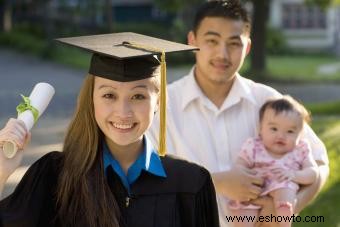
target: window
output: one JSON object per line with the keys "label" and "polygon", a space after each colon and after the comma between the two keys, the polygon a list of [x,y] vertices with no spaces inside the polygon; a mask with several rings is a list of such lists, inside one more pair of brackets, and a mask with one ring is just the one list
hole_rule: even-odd
{"label": "window", "polygon": [[282,5],[282,24],[283,28],[288,29],[321,29],[326,28],[326,13],[319,8],[315,6],[308,6],[301,4],[289,3],[287,3]]}

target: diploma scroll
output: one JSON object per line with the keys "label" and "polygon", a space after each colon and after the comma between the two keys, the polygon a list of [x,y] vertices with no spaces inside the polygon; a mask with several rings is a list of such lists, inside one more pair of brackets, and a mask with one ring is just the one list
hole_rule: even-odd
{"label": "diploma scroll", "polygon": [[[24,108],[24,112],[18,113],[18,119],[22,120],[26,127],[27,131],[30,131],[33,126],[35,122],[42,114],[45,110],[52,98],[56,90],[50,84],[46,83],[37,83],[33,89],[28,99],[28,103],[29,104],[25,105],[32,108]],[[12,141],[6,141],[3,145],[3,149],[4,155],[8,158],[13,158],[18,150],[17,145]],[[27,97],[23,97],[24,99]]]}

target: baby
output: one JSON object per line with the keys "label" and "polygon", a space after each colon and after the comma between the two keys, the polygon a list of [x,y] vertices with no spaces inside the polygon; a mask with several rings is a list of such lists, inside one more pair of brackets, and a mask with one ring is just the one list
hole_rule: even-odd
{"label": "baby", "polygon": [[[302,130],[304,124],[310,122],[310,116],[307,110],[299,103],[290,96],[284,96],[281,98],[267,101],[261,108],[259,115],[260,125],[258,137],[248,139],[243,145],[236,163],[255,170],[264,180],[263,191],[260,195],[268,195],[273,198],[277,217],[280,216],[291,217],[294,213],[294,206],[299,185],[305,185],[313,183],[317,176],[317,166],[311,152],[310,147],[307,141],[301,139]],[[244,201],[229,201],[229,207],[233,215],[244,216],[257,216],[260,207],[248,203]],[[255,222],[235,222],[233,226],[254,226]],[[282,219],[280,226],[290,227],[291,223]]]}

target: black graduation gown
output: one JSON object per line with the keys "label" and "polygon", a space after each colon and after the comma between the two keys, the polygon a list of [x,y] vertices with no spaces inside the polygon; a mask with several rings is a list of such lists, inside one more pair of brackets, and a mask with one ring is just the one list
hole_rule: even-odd
{"label": "black graduation gown", "polygon": [[[122,214],[122,227],[219,227],[218,216],[215,192],[210,175],[207,170],[199,166],[183,160],[179,160],[169,156],[161,157],[162,163],[167,176],[165,179],[142,170],[141,176],[131,186],[130,194],[128,194],[117,174],[109,167],[107,174],[108,183],[112,192],[117,200]],[[16,188],[12,195],[11,195],[0,202],[0,212],[1,226],[8,227],[62,226],[62,218],[56,216],[56,207],[55,192],[57,184],[56,180],[59,172],[63,156],[61,152],[52,152],[39,159],[36,163],[32,165]],[[82,224],[78,226],[84,226],[84,222]]]}

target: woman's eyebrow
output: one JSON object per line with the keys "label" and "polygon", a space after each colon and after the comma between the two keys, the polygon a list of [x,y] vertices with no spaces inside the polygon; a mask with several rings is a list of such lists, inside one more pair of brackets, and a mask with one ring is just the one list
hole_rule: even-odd
{"label": "woman's eyebrow", "polygon": [[112,86],[106,85],[101,85],[97,88],[100,89],[105,88],[109,88],[118,89]]}
{"label": "woman's eyebrow", "polygon": [[131,89],[143,88],[147,89],[148,88],[147,85],[138,85],[134,87]]}

